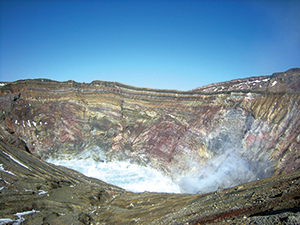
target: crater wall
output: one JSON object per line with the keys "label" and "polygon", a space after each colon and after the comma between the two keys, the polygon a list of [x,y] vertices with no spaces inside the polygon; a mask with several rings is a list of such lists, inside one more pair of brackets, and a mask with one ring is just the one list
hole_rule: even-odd
{"label": "crater wall", "polygon": [[[299,82],[300,69],[292,69],[285,72],[262,77],[226,82],[227,88],[222,89],[223,83],[188,92],[137,88],[114,82],[95,81],[88,84],[71,81],[59,82],[44,79],[30,80],[22,80],[3,84],[0,88],[0,133],[2,138],[17,146],[23,146],[30,152],[41,159],[54,158],[73,158],[89,150],[94,160],[101,160],[102,154],[107,161],[126,160],[142,165],[147,165],[160,170],[179,182],[183,179],[207,179],[210,174],[224,176],[219,170],[224,167],[223,172],[229,169],[240,172],[231,182],[220,181],[219,185],[226,187],[256,179],[291,172],[299,168],[300,147]],[[241,88],[243,83],[251,81],[254,85],[256,79],[267,84],[254,88]]]}

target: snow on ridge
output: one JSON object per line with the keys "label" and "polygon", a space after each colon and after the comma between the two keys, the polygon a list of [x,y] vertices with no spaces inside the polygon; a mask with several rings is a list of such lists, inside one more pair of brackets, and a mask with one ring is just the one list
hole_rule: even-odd
{"label": "snow on ridge", "polygon": [[267,78],[263,79],[248,79],[238,80],[237,82],[233,83],[227,83],[230,85],[225,88],[225,87],[220,85],[218,86],[211,87],[204,90],[205,91],[211,91],[215,92],[220,91],[226,90],[225,89],[229,91],[236,90],[242,90],[252,88],[256,86],[262,88],[262,83],[270,80],[270,78]]}
{"label": "snow on ridge", "polygon": [[22,216],[33,213],[39,213],[39,211],[37,211],[33,209],[34,210],[28,211],[27,211],[19,213],[13,214],[18,217],[19,217],[20,220],[22,218]]}
{"label": "snow on ridge", "polygon": [[15,174],[9,171],[4,169],[2,164],[0,164],[0,171],[2,171],[14,176],[17,176]]}
{"label": "snow on ridge", "polygon": [[32,170],[25,165],[16,159],[12,157],[12,156],[5,152],[2,152],[15,162],[22,166],[23,167],[24,167],[31,171]]}
{"label": "snow on ridge", "polygon": [[13,224],[19,225],[20,224],[24,221],[26,220],[22,217],[25,215],[27,215],[33,213],[37,213],[41,212],[36,210],[32,209],[34,210],[22,212],[14,214],[13,215],[19,218],[15,220]]}
{"label": "snow on ridge", "polygon": [[23,224],[21,223],[26,220],[22,217],[25,215],[27,215],[33,213],[39,213],[41,212],[36,210],[32,209],[34,210],[22,212],[13,214],[14,216],[18,217],[18,218],[14,220],[7,218],[0,218],[0,224],[4,224],[11,223],[15,225]]}

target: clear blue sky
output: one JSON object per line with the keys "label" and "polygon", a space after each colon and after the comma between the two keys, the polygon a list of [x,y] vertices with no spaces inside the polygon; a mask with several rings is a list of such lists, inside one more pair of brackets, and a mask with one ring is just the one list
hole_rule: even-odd
{"label": "clear blue sky", "polygon": [[253,0],[169,1],[159,0],[148,1],[52,0],[0,0],[0,81],[12,81],[29,78],[47,78],[61,81],[72,80],[80,82],[90,82],[94,80],[116,81],[133,86],[166,89],[188,90],[212,83],[251,76],[268,75],[295,67],[300,67],[300,1]]}

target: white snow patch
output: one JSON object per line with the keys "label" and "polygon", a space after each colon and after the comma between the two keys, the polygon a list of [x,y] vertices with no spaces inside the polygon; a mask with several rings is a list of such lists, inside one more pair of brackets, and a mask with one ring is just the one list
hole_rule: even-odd
{"label": "white snow patch", "polygon": [[14,176],[17,176],[15,174],[9,171],[4,169],[2,164],[0,164],[0,171],[2,171]]}
{"label": "white snow patch", "polygon": [[34,126],[35,128],[36,126],[36,122],[32,121],[32,123]]}
{"label": "white snow patch", "polygon": [[47,191],[39,190],[38,193],[38,195],[41,195],[49,193]]}
{"label": "white snow patch", "polygon": [[16,216],[20,218],[21,217],[25,215],[27,215],[33,213],[39,213],[39,211],[37,211],[33,209],[34,210],[28,211],[27,211],[19,213],[13,214]]}
{"label": "white snow patch", "polygon": [[269,81],[270,78],[266,78],[266,79],[261,80],[265,82]]}
{"label": "white snow patch", "polygon": [[28,122],[26,122],[29,127],[31,127],[31,124],[29,120],[26,121]]}
{"label": "white snow patch", "polygon": [[5,86],[7,84],[1,83],[0,82],[0,86]]}
{"label": "white snow patch", "polygon": [[168,114],[171,118],[175,118],[175,116],[170,114]]}
{"label": "white snow patch", "polygon": [[0,220],[0,225],[5,224],[11,223],[15,221],[8,218],[3,218],[1,219]]}
{"label": "white snow patch", "polygon": [[13,215],[18,217],[19,218],[13,221],[14,223],[12,224],[17,225],[18,225],[22,223],[22,222],[26,220],[22,217],[24,216],[32,213],[39,213],[39,211],[37,211],[33,209],[34,210],[19,213],[13,214]]}
{"label": "white snow patch", "polygon": [[28,168],[26,169],[31,170],[30,168],[29,168],[25,165],[16,159],[14,158],[10,155],[5,152],[2,152],[15,162],[22,166],[23,167]]}
{"label": "white snow patch", "polygon": [[277,83],[277,81],[273,81],[271,87],[275,86]]}

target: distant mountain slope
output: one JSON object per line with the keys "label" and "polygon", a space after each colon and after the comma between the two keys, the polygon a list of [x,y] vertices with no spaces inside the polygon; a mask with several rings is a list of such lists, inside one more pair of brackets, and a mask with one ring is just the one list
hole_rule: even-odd
{"label": "distant mountain slope", "polygon": [[299,80],[300,72],[300,68],[293,68],[281,73],[275,73],[270,76],[265,76],[253,77],[242,79],[238,79],[224,82],[216,83],[194,89],[191,91],[207,92],[211,92],[213,93],[227,91],[236,91],[240,90],[244,91],[277,92],[300,92],[300,78]]}

